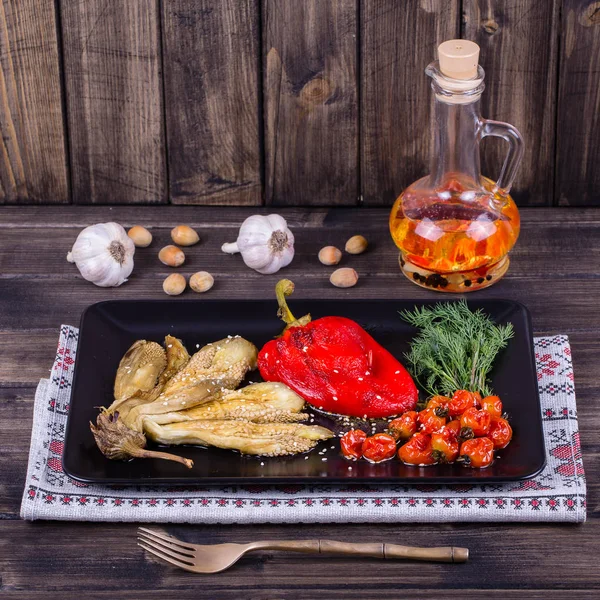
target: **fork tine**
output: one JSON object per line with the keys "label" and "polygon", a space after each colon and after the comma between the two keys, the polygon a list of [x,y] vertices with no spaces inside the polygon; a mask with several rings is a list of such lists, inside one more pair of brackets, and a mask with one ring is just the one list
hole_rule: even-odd
{"label": "fork tine", "polygon": [[138,533],[138,541],[141,541],[161,550],[165,550],[166,553],[171,552],[171,556],[184,560],[187,559],[191,559],[195,558],[194,553],[180,548],[172,544],[156,539],[150,537],[143,533]]}
{"label": "fork tine", "polygon": [[142,547],[143,549],[157,557],[171,564],[187,571],[194,572],[192,568],[193,565],[176,560],[164,555],[160,552],[158,552],[152,548],[143,543],[138,542],[138,546]]}
{"label": "fork tine", "polygon": [[187,551],[195,551],[194,545],[183,542],[175,537],[171,536],[152,530],[142,527],[138,527],[138,535],[141,531],[148,537],[155,539],[159,539],[163,541],[179,547]]}

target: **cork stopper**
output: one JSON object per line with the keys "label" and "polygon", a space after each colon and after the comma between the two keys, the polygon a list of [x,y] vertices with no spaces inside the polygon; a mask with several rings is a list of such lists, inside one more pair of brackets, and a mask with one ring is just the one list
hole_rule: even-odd
{"label": "cork stopper", "polygon": [[445,41],[438,46],[438,54],[440,70],[444,76],[454,79],[463,80],[468,80],[477,77],[478,73],[478,62],[480,49],[477,44],[468,40],[457,39]]}

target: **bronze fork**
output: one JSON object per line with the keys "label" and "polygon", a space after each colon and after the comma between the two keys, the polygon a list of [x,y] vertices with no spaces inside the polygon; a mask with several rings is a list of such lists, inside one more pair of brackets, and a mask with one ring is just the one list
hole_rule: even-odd
{"label": "bronze fork", "polygon": [[167,562],[187,571],[206,574],[221,572],[230,567],[247,553],[256,550],[279,550],[315,554],[342,554],[365,557],[388,559],[403,559],[455,563],[462,563],[468,560],[469,552],[467,548],[451,547],[440,547],[424,548],[385,543],[349,543],[327,540],[257,541],[246,544],[229,543],[209,545],[201,545],[185,542],[163,533],[140,527],[138,531],[138,545],[150,553]]}

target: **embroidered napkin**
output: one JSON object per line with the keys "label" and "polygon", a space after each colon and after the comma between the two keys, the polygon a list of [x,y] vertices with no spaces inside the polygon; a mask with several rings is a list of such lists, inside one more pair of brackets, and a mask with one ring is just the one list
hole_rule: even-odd
{"label": "embroidered napkin", "polygon": [[85,484],[72,480],[62,472],[61,458],[68,412],[79,329],[62,325],[56,357],[50,378],[41,380],[35,396],[33,426],[26,483],[20,515],[27,520],[43,519],[97,521],[175,522],[201,523],[390,522],[460,522],[524,521],[583,522],[586,515],[586,485],[580,449],[570,346],[566,335],[535,338],[536,359],[548,464],[538,477],[523,482],[489,485],[422,486],[390,485],[237,486],[171,487],[120,487]]}

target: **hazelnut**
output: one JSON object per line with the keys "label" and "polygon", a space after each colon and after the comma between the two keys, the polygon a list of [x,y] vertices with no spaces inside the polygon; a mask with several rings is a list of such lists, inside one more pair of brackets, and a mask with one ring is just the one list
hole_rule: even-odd
{"label": "hazelnut", "polygon": [[185,260],[185,255],[183,251],[179,248],[172,245],[168,245],[161,249],[158,255],[159,259],[163,264],[173,267],[177,267],[183,264]]}
{"label": "hazelnut", "polygon": [[356,271],[352,268],[344,267],[336,270],[331,274],[330,281],[334,286],[341,288],[346,288],[354,286],[358,280],[358,275]]}
{"label": "hazelnut", "polygon": [[361,254],[367,249],[368,243],[365,237],[361,235],[355,235],[349,239],[346,243],[345,248],[346,252],[353,254]]}
{"label": "hazelnut", "polygon": [[190,277],[190,286],[192,290],[199,293],[203,293],[211,289],[214,284],[214,280],[213,276],[209,272],[201,271],[194,274]]}
{"label": "hazelnut", "polygon": [[163,283],[163,289],[166,294],[171,295],[179,295],[185,290],[186,286],[186,280],[184,276],[178,273],[173,273],[166,278]]}
{"label": "hazelnut", "polygon": [[186,225],[179,225],[172,229],[171,234],[172,239],[175,244],[182,246],[191,246],[199,242],[199,237],[196,231],[190,227]]}
{"label": "hazelnut", "polygon": [[133,240],[135,247],[148,247],[151,243],[153,238],[151,233],[145,228],[141,226],[136,225],[129,229],[128,236]]}
{"label": "hazelnut", "polygon": [[339,263],[342,257],[342,253],[337,247],[333,246],[327,246],[322,248],[319,252],[318,257],[320,262],[325,265],[335,265]]}

